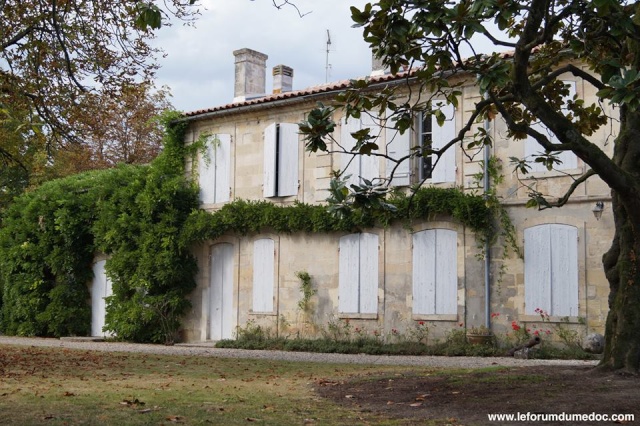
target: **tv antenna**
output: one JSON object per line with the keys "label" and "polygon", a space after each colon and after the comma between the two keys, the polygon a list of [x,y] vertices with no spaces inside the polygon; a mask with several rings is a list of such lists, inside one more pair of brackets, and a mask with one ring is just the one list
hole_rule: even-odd
{"label": "tv antenna", "polygon": [[331,69],[331,65],[329,62],[329,55],[331,44],[332,44],[329,30],[327,28],[326,33],[327,33],[326,46],[326,53],[325,74],[325,83],[327,83],[329,79],[330,69]]}

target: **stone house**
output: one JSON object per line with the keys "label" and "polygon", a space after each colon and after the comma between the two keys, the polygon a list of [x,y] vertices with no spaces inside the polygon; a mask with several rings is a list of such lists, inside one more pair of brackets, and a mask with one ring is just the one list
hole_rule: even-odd
{"label": "stone house", "polygon": [[[395,171],[392,185],[406,189],[426,177],[426,184],[482,194],[483,186],[476,178],[487,158],[493,157],[502,167],[503,180],[494,188],[511,218],[522,257],[496,243],[483,258],[476,233],[450,217],[439,216],[412,223],[410,229],[401,224],[363,230],[359,233],[277,234],[267,229],[255,235],[240,236],[231,234],[194,248],[200,267],[197,288],[191,296],[192,308],[183,323],[185,341],[203,341],[234,337],[237,328],[255,322],[279,334],[317,335],[331,325],[348,323],[365,333],[406,333],[419,322],[428,323],[437,338],[454,328],[489,324],[497,333],[509,332],[512,320],[525,327],[545,327],[536,309],[544,309],[553,321],[566,321],[582,333],[604,332],[608,291],[600,256],[608,249],[613,233],[608,187],[598,177],[581,184],[566,207],[539,211],[525,207],[528,193],[511,169],[509,157],[527,157],[541,150],[531,141],[508,141],[504,124],[499,120],[486,123],[495,144],[485,152],[453,148],[433,166],[429,158],[408,161]],[[392,165],[375,156],[352,157],[344,154],[309,154],[296,126],[319,101],[330,105],[334,96],[348,87],[348,80],[293,91],[293,70],[281,64],[273,68],[274,84],[271,94],[265,89],[267,55],[248,49],[234,51],[236,72],[234,103],[184,114],[189,123],[188,144],[205,134],[208,154],[189,164],[189,173],[201,186],[201,208],[213,211],[234,200],[267,200],[278,205],[321,204],[326,200],[332,171],[347,168],[351,178],[388,176]],[[378,145],[396,159],[428,140],[435,146],[449,141],[467,120],[481,94],[475,85],[462,81],[458,108],[443,104],[446,121],[441,128],[430,115],[416,117],[416,126],[402,135],[384,129],[374,119],[344,120],[339,110],[334,114],[336,143],[348,148],[355,142],[350,133],[367,126],[383,139]],[[562,195],[575,178],[588,167],[572,154],[563,154],[563,163],[553,172],[536,165],[526,182],[542,193]],[[374,89],[396,84],[415,91],[418,84],[406,75],[393,76],[385,72],[374,62],[370,78]],[[310,312],[302,312],[299,305],[302,295],[297,272],[308,272],[314,292]],[[588,101],[595,99],[595,89],[571,75],[564,80],[572,92]],[[612,152],[611,127],[606,126],[591,138],[607,152]],[[604,206],[602,217],[596,220],[594,206]]]}

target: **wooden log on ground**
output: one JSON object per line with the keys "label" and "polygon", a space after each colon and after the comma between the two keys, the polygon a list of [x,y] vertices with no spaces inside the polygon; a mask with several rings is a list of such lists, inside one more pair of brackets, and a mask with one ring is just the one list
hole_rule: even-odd
{"label": "wooden log on ground", "polygon": [[508,355],[513,357],[516,351],[526,348],[530,348],[537,345],[541,342],[541,337],[537,336],[532,337],[529,341],[522,345],[517,346],[509,350]]}

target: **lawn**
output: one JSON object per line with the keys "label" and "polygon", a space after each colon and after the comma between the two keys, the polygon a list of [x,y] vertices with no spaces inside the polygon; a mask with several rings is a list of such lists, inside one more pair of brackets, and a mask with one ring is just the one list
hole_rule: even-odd
{"label": "lawn", "polygon": [[[404,367],[274,361],[266,360],[91,351],[76,349],[0,345],[0,424],[5,425],[243,425],[254,424],[279,425],[488,425],[488,413],[609,414],[632,414],[640,420],[640,377],[597,372],[591,365],[563,366],[491,367],[473,370]],[[628,425],[634,421],[624,420],[615,423]],[[540,422],[517,422],[522,425]],[[553,422],[548,424],[574,424]]]}
{"label": "lawn", "polygon": [[296,425],[307,424],[398,424],[392,421],[385,422],[378,415],[342,407],[330,400],[319,397],[314,390],[319,385],[360,377],[401,374],[409,370],[404,367],[345,365],[220,358],[193,356],[166,356],[130,353],[112,353],[56,348],[0,346],[0,424],[17,425],[104,425],[219,424],[229,425],[242,424]]}

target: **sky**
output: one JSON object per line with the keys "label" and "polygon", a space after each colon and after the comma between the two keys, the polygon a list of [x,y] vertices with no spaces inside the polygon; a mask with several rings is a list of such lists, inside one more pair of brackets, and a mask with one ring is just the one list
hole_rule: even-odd
{"label": "sky", "polygon": [[328,60],[330,65],[328,82],[369,75],[371,70],[371,51],[362,36],[362,28],[353,28],[349,9],[351,5],[361,8],[369,1],[365,0],[298,0],[292,1],[304,16],[300,17],[297,9],[286,5],[279,9],[273,6],[273,0],[202,0],[203,10],[194,27],[175,23],[170,27],[162,27],[153,44],[163,49],[167,56],[159,59],[160,68],[157,73],[156,86],[169,86],[173,96],[171,100],[175,108],[186,112],[232,103],[234,86],[234,49],[249,48],[268,55],[266,91],[270,94],[272,87],[271,69],[277,65],[282,64],[294,68],[293,91],[325,83],[327,79],[327,29],[331,39]]}

